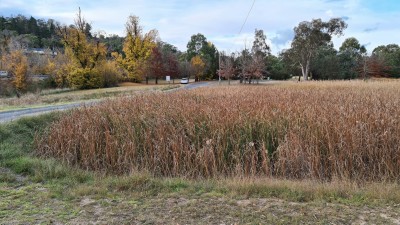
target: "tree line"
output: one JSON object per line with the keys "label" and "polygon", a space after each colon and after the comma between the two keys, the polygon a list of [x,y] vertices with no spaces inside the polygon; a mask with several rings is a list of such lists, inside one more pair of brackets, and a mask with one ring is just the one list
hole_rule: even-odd
{"label": "tree line", "polygon": [[332,36],[342,36],[347,25],[343,19],[339,18],[333,18],[328,21],[323,21],[320,19],[314,19],[311,21],[304,21],[294,28],[294,36],[290,48],[284,50],[275,56],[270,53],[270,48],[266,43],[266,37],[262,30],[255,30],[255,39],[251,50],[245,49],[243,51],[229,54],[223,54],[219,72],[221,76],[227,79],[235,78],[249,81],[263,77],[269,77],[273,79],[287,79],[293,76],[298,76],[299,81],[312,79],[317,80],[350,79],[360,78],[365,79],[372,77],[383,77],[400,78],[400,47],[396,44],[383,45],[376,47],[369,55],[364,45],[363,47],[355,37],[346,38],[338,50],[334,48],[332,41]]}
{"label": "tree line", "polygon": [[[79,9],[73,25],[63,25],[51,19],[45,20],[24,17],[20,15],[16,17],[0,17],[0,70],[8,71],[9,80],[8,87],[2,78],[0,94],[14,92],[18,95],[30,90],[32,74],[48,74],[50,78],[45,83],[45,87],[66,87],[82,89],[116,86],[120,81],[147,82],[153,78],[156,83],[167,75],[174,79],[184,77],[192,77],[195,81],[217,79],[240,79],[241,83],[253,83],[263,78],[284,79],[299,75],[297,79],[347,79],[375,77],[400,77],[400,47],[396,44],[376,47],[370,55],[355,37],[345,39],[338,51],[332,44],[332,36],[342,36],[348,25],[340,18],[334,18],[327,21],[316,19],[299,23],[294,29],[294,37],[290,48],[282,51],[276,56],[272,54],[263,30],[255,29],[253,45],[238,52],[229,53],[220,51],[202,34],[194,34],[188,42],[186,51],[182,52],[172,45],[162,41],[155,29],[145,32],[140,24],[140,18],[130,15],[125,25],[126,36],[109,35],[99,32],[92,32],[92,28],[82,15]],[[34,49],[41,48],[39,52]]]}
{"label": "tree line", "polygon": [[[0,94],[9,93],[18,95],[30,89],[32,75],[39,74],[46,74],[50,76],[45,85],[51,87],[84,89],[115,86],[118,82],[125,81],[140,82],[144,80],[148,83],[150,79],[155,79],[156,83],[167,75],[174,79],[184,77],[193,77],[197,80],[214,79],[218,68],[218,52],[215,46],[201,34],[193,35],[188,44],[188,52],[182,52],[172,45],[161,40],[156,29],[146,33],[141,26],[139,18],[135,16],[130,16],[125,26],[126,37],[91,32],[92,27],[82,15],[79,9],[73,25],[62,25],[52,20],[46,22],[32,18],[28,19],[22,16],[7,18],[2,17],[0,36],[0,70],[8,72],[9,85],[5,86],[6,81],[2,78],[2,86],[0,86]],[[46,45],[44,40],[38,44],[34,40],[38,39],[43,40],[49,36],[58,44]],[[46,36],[40,36],[43,32],[34,33],[34,30],[46,30]],[[31,39],[25,37],[28,35],[37,37]],[[34,50],[41,47],[40,51]]]}
{"label": "tree line", "polygon": [[0,16],[0,28],[2,39],[8,36],[13,36],[18,39],[25,44],[30,48],[49,48],[62,47],[62,44],[56,32],[56,27],[59,23],[52,19],[45,20],[41,19],[37,19],[33,17],[28,18],[22,15],[19,15],[14,17],[8,17]]}
{"label": "tree line", "polygon": [[368,54],[366,48],[360,44],[358,40],[354,37],[346,38],[338,50],[335,49],[331,40],[333,36],[341,36],[348,25],[340,18],[333,18],[326,22],[319,19],[301,22],[298,26],[294,28],[295,35],[290,48],[282,52],[280,56],[286,62],[286,66],[293,71],[300,70],[304,80],[313,79],[317,80],[324,79],[348,79],[361,78],[366,79],[370,77],[387,77],[400,78],[400,47],[396,44],[392,44],[379,46],[374,49],[371,54]]}

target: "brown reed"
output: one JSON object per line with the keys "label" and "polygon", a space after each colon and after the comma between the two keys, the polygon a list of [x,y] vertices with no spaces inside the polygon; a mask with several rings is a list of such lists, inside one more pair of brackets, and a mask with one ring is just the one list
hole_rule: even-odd
{"label": "brown reed", "polygon": [[400,174],[400,82],[382,82],[345,81],[341,82],[312,82],[272,86],[243,86],[202,88],[198,90],[159,94],[150,94],[113,100],[91,107],[87,107],[75,110],[51,126],[46,134],[36,138],[37,153],[45,157],[55,157],[72,165],[78,165],[85,169],[120,174],[125,174],[137,171],[147,171],[157,176],[176,176],[196,178],[202,177],[206,178],[224,176],[263,176],[302,179],[368,181],[399,181]]}

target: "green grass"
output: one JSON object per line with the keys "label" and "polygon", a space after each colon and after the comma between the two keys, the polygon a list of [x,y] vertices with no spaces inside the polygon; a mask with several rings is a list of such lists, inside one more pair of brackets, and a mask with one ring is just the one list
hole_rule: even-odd
{"label": "green grass", "polygon": [[53,121],[57,119],[62,114],[58,113],[50,113],[52,114],[41,115],[43,116],[22,118],[15,122],[0,125],[0,167],[7,168],[19,175],[28,176],[32,181],[39,182],[48,181],[54,179],[64,179],[62,178],[74,179],[80,171],[69,168],[52,159],[41,159],[36,157],[32,148],[33,144],[33,139],[35,135],[39,135],[42,130]]}
{"label": "green grass", "polygon": [[[396,207],[390,209],[386,208],[400,203],[400,190],[397,184],[372,184],[360,187],[350,183],[323,183],[311,181],[294,181],[263,178],[218,178],[206,180],[194,180],[182,178],[158,178],[146,173],[135,173],[123,176],[112,176],[67,166],[53,159],[44,159],[36,157],[33,147],[34,136],[42,133],[49,124],[61,117],[65,113],[54,113],[35,117],[21,119],[17,121],[0,125],[0,221],[8,223],[87,223],[88,221],[104,223],[211,223],[219,222],[232,223],[262,223],[285,224],[308,223],[322,224],[329,221],[339,223],[354,221],[354,215],[361,214],[374,223],[392,223],[399,213]],[[389,217],[378,217],[382,212]]]}

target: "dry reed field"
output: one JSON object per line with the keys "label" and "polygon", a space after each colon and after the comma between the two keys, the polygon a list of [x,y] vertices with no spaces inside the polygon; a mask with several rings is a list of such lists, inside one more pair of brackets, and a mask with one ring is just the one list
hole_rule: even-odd
{"label": "dry reed field", "polygon": [[137,171],[146,171],[158,176],[175,176],[195,178],[204,178],[234,176],[253,177],[259,176],[294,179],[313,179],[325,181],[336,180],[348,180],[357,182],[376,181],[400,181],[400,82],[394,81],[379,82],[349,81],[339,82],[317,82],[295,83],[272,86],[250,85],[203,88],[191,91],[180,91],[172,93],[146,94],[134,97],[126,97],[108,101],[95,106],[75,110],[51,126],[45,134],[35,138],[37,154],[44,157],[55,157],[71,165],[77,165],[85,169],[118,174],[127,174]]}

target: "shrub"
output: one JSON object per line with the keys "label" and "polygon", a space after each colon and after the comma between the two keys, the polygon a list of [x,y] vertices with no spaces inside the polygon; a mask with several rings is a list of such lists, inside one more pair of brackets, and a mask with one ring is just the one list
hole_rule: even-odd
{"label": "shrub", "polygon": [[9,97],[15,95],[15,89],[12,84],[11,81],[3,79],[1,80],[0,81],[0,96],[4,96]]}
{"label": "shrub", "polygon": [[98,67],[98,68],[100,75],[102,78],[104,82],[103,85],[103,87],[113,87],[118,85],[119,78],[121,73],[115,61],[108,61],[103,63]]}
{"label": "shrub", "polygon": [[98,70],[94,69],[88,69],[76,68],[72,70],[68,76],[68,82],[72,88],[83,89],[100,88],[104,86],[104,77],[102,77]]}

